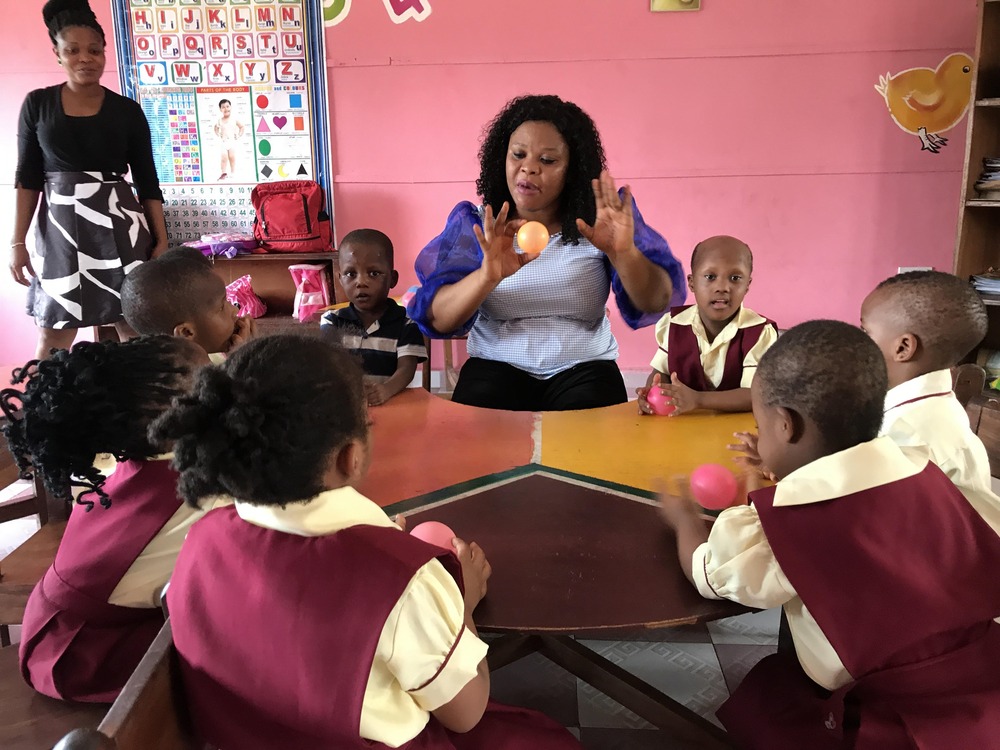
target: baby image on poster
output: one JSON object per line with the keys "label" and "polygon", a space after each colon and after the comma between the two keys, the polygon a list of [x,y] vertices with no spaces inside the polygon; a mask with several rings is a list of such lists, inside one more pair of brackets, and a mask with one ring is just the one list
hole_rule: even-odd
{"label": "baby image on poster", "polygon": [[250,110],[249,90],[246,86],[225,88],[199,88],[197,92],[200,130],[202,138],[202,174],[204,182],[255,182],[255,169]]}
{"label": "baby image on poster", "polygon": [[219,101],[218,107],[220,115],[213,127],[213,132],[219,140],[222,149],[220,181],[227,179],[231,175],[235,175],[237,171],[237,160],[238,142],[243,137],[246,127],[237,117],[233,116],[231,100],[224,98]]}

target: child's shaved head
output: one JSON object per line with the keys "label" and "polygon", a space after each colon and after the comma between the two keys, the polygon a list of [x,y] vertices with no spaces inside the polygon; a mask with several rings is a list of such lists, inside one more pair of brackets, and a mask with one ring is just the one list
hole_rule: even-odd
{"label": "child's shaved head", "polygon": [[896,320],[903,330],[918,337],[935,369],[944,369],[955,365],[985,338],[987,327],[987,311],[982,299],[969,283],[954,275],[937,271],[913,271],[893,276],[881,282],[871,296],[878,296],[891,303]]}
{"label": "child's shaved head", "polygon": [[725,235],[720,235],[708,238],[698,243],[692,252],[690,264],[691,272],[694,273],[699,260],[700,255],[714,249],[725,249],[738,248],[745,252],[748,264],[748,268],[752,273],[753,265],[753,257],[752,252],[746,243],[734,237]]}
{"label": "child's shaved head", "polygon": [[788,408],[811,420],[819,429],[828,448],[833,451],[843,450],[876,437],[881,426],[888,381],[885,361],[878,347],[862,330],[841,321],[815,320],[795,326],[782,335],[761,359],[754,382],[764,405]]}

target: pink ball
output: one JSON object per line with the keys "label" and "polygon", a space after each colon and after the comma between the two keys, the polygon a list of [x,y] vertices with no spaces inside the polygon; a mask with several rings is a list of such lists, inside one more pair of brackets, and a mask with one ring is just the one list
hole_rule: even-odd
{"label": "pink ball", "polygon": [[452,540],[456,535],[448,526],[442,523],[434,521],[429,521],[418,524],[410,532],[411,535],[426,542],[449,550],[453,550]]}
{"label": "pink ball", "polygon": [[667,416],[673,413],[677,409],[672,403],[668,403],[669,396],[664,396],[659,386],[653,386],[651,387],[647,396],[647,400],[656,415]]}
{"label": "pink ball", "polygon": [[731,506],[736,499],[738,490],[736,478],[726,467],[718,464],[705,464],[696,468],[690,475],[690,489],[695,500],[705,509],[721,510]]}

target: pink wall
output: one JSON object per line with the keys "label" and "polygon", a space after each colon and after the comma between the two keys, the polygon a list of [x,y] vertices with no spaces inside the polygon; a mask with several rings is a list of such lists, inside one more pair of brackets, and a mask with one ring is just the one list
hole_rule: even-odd
{"label": "pink wall", "polygon": [[[974,47],[975,0],[951,0],[944,14],[939,0],[842,0],[836,3],[766,0],[750,3],[706,0],[698,13],[650,13],[647,0],[509,0],[501,4],[430,0],[434,12],[423,22],[392,23],[380,1],[353,2],[349,16],[326,32],[337,229],[340,235],[363,225],[384,229],[395,241],[402,289],[414,282],[411,259],[439,229],[456,201],[474,198],[475,158],[482,126],[508,98],[523,93],[555,93],[576,101],[592,115],[602,131],[613,175],[632,185],[647,220],[664,234],[686,266],[692,244],[711,234],[732,233],[748,241],[756,253],[755,281],[747,303],[786,326],[817,316],[856,320],[861,299],[873,285],[903,264],[951,269],[964,146],[964,123],[947,134],[951,142],[940,155],[921,153],[918,142],[895,127],[874,87],[879,75],[916,66],[935,66],[947,53]],[[21,92],[58,79],[38,16],[41,1],[12,4],[15,51],[0,84],[15,94],[3,102],[1,132],[8,136],[0,172],[5,182],[13,172],[13,135]],[[0,362],[30,353],[30,323],[20,315],[22,294],[6,279],[2,284]],[[645,369],[651,355],[652,331],[631,332],[616,320],[624,368]],[[9,207],[0,205],[0,218],[8,219]]]}
{"label": "pink wall", "polygon": [[[53,54],[41,14],[44,0],[20,0],[3,4],[3,21],[8,31],[6,61],[0,72],[0,141],[4,146],[0,151],[0,247],[4,253],[0,277],[0,364],[22,363],[34,355],[36,336],[33,320],[25,314],[25,288],[14,283],[7,269],[8,262],[6,252],[13,231],[14,211],[14,176],[17,158],[17,121],[23,97],[31,90],[61,82],[64,78]],[[101,82],[109,88],[119,91],[117,65],[112,44],[109,44],[106,72]],[[110,3],[92,0],[92,6],[109,40],[112,30]],[[90,337],[86,331],[79,338]]]}

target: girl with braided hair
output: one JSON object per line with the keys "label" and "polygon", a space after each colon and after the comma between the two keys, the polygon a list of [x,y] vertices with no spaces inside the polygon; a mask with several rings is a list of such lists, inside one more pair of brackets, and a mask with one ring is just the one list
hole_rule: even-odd
{"label": "girl with braided hair", "polygon": [[[26,312],[34,317],[39,334],[36,358],[45,358],[53,348],[64,349],[72,345],[78,328],[114,323],[123,339],[135,334],[122,319],[119,291],[124,277],[139,264],[165,251],[168,243],[161,193],[155,167],[148,123],[139,104],[100,85],[105,66],[105,34],[86,0],[48,0],[42,11],[53,51],[67,78],[64,83],[30,92],[22,105],[18,129],[15,224],[10,250],[9,268],[15,282],[29,287]],[[37,209],[35,239],[30,253],[25,240]],[[122,176],[130,171],[138,197]]]}
{"label": "girl with braided hair", "polygon": [[202,369],[192,390],[153,424],[152,435],[174,444],[179,491],[190,503],[225,494],[236,498],[233,506],[210,511],[190,529],[172,577],[169,595],[172,628],[186,694],[199,739],[217,747],[256,750],[279,748],[407,748],[425,750],[568,750],[581,747],[564,728],[536,712],[490,704],[486,646],[478,637],[471,613],[485,594],[490,567],[480,546],[455,538],[450,552],[401,532],[380,507],[354,490],[366,473],[371,453],[362,371],[353,355],[318,338],[280,335],[250,341],[230,356],[223,366]]}
{"label": "girl with braided hair", "polygon": [[[633,330],[656,322],[666,308],[683,303],[686,291],[683,271],[663,237],[645,223],[627,186],[619,192],[607,170],[602,140],[593,120],[578,105],[551,95],[528,95],[511,100],[487,127],[479,154],[480,174],[476,184],[483,206],[464,201],[453,208],[443,232],[420,252],[415,267],[422,286],[409,306],[409,315],[428,337],[468,335],[469,360],[463,365],[452,401],[489,408],[536,411],[592,408],[625,402],[628,396],[617,364],[618,348],[605,307],[612,290],[623,319]],[[551,238],[544,252],[522,252],[515,241],[515,231],[528,220],[544,224]]]}
{"label": "girl with braided hair", "polygon": [[[14,372],[14,384],[23,384],[23,392],[12,388],[0,391],[0,407],[8,420],[3,431],[23,477],[36,471],[56,498],[69,498],[74,487],[83,490],[73,508],[54,562],[30,596],[22,624],[20,667],[25,680],[37,691],[55,698],[88,702],[112,702],[165,622],[158,601],[187,529],[204,512],[184,505],[176,492],[177,477],[163,448],[147,439],[147,426],[187,387],[192,371],[208,361],[204,351],[184,338],[157,336],[136,338],[124,343],[82,342],[70,350],[58,350],[49,360],[34,360]],[[120,462],[108,478],[93,466],[99,453],[112,453]]]}

